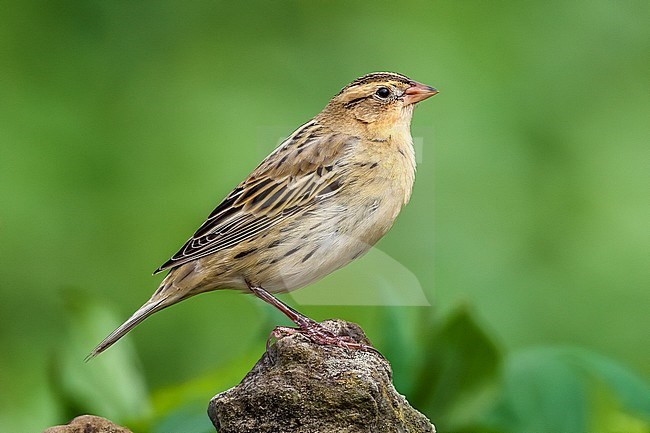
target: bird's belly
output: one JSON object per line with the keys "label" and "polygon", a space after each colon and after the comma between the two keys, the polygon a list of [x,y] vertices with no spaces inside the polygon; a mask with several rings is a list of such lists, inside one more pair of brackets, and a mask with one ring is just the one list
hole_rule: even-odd
{"label": "bird's belly", "polygon": [[301,221],[300,229],[295,231],[296,235],[287,236],[282,248],[277,250],[274,264],[258,275],[260,285],[272,292],[282,292],[295,290],[318,280],[365,254],[390,228],[402,204],[386,203],[380,197],[358,200],[353,206],[337,206],[312,214]]}

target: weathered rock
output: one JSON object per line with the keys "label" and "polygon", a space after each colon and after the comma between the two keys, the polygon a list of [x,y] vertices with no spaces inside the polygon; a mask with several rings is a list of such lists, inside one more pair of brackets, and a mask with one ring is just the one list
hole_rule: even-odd
{"label": "weathered rock", "polygon": [[[435,432],[435,428],[426,417],[411,407],[404,397],[397,392],[392,383],[392,372],[389,364],[380,354],[370,351],[351,350],[334,346],[324,346],[315,344],[301,334],[293,334],[277,340],[267,351],[238,386],[214,396],[209,405],[207,413],[219,433],[298,433],[414,433]],[[347,335],[359,343],[370,344],[358,325],[340,321],[325,321],[324,325],[337,335]]]}
{"label": "weathered rock", "polygon": [[123,427],[117,425],[107,420],[107,419],[91,415],[83,415],[75,418],[66,425],[56,426],[51,427],[43,431],[43,433],[132,433],[131,431]]}

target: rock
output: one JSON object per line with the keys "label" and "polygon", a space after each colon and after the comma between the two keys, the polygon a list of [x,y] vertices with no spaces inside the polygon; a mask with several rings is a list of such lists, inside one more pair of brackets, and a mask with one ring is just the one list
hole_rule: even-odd
{"label": "rock", "polygon": [[131,431],[123,427],[117,425],[107,420],[107,419],[91,415],[83,415],[75,418],[66,425],[50,427],[42,432],[45,433],[132,433]]}
{"label": "rock", "polygon": [[[379,354],[372,351],[352,350],[335,346],[324,346],[315,344],[301,334],[292,334],[281,338],[271,346],[239,385],[215,396],[209,403],[208,414],[218,433],[298,433],[414,433],[435,432],[435,428],[426,417],[411,407],[404,397],[397,392],[392,383],[392,372],[388,361]],[[370,345],[362,330],[355,324],[337,320],[322,322],[331,331],[338,335],[347,335],[357,342]]]}

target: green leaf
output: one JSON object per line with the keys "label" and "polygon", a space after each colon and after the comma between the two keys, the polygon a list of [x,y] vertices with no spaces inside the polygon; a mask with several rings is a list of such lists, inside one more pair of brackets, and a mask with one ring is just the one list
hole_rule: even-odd
{"label": "green leaf", "polygon": [[105,417],[116,423],[137,419],[141,420],[147,417],[151,409],[143,374],[134,350],[127,336],[120,343],[120,350],[111,350],[88,362],[83,361],[94,345],[120,322],[107,307],[91,300],[79,290],[66,290],[64,294],[67,314],[67,331],[61,345],[57,345],[52,357],[50,376],[54,389],[68,416],[72,417],[84,413],[89,413]]}
{"label": "green leaf", "polygon": [[244,376],[263,354],[260,350],[250,350],[228,363],[210,372],[183,383],[166,387],[155,391],[152,398],[155,419],[163,418],[179,410],[183,410],[188,403],[195,403],[200,406],[206,419],[207,404],[214,395],[238,384]]}
{"label": "green leaf", "polygon": [[200,433],[205,432],[214,432],[214,428],[207,415],[207,409],[208,403],[213,396],[236,385],[261,356],[260,350],[246,352],[236,359],[208,373],[181,384],[167,387],[156,391],[153,396],[154,413],[153,418],[157,420],[153,427],[153,433],[182,432]]}
{"label": "green leaf", "polygon": [[215,429],[207,415],[207,401],[203,405],[191,404],[187,404],[179,407],[161,420],[153,428],[152,433],[188,432],[195,433],[214,433]]}
{"label": "green leaf", "polygon": [[508,357],[504,365],[503,374],[503,397],[500,403],[488,417],[490,425],[497,426],[504,431],[514,433],[535,433],[542,432],[565,433],[582,433],[587,431],[587,415],[586,392],[574,369],[553,351],[536,349],[521,352]]}
{"label": "green leaf", "polygon": [[384,356],[390,361],[393,373],[393,380],[396,390],[410,396],[416,385],[416,376],[413,372],[413,367],[423,355],[424,349],[420,343],[422,323],[422,318],[414,308],[394,307],[381,308],[381,333],[373,342],[376,347],[380,347]]}
{"label": "green leaf", "polygon": [[590,388],[590,400],[591,405],[590,416],[590,431],[609,433],[617,433],[621,432],[630,433],[650,433],[650,422],[632,413],[623,406],[615,397],[611,391],[605,384],[601,382]]}
{"label": "green leaf", "polygon": [[650,429],[650,386],[639,377],[614,361],[583,349],[567,347],[547,347],[523,350],[508,357],[503,369],[503,393],[499,403],[486,418],[486,425],[511,433],[531,433],[550,430],[555,433],[578,433],[596,431],[604,433],[635,432],[647,433]]}
{"label": "green leaf", "polygon": [[650,385],[638,375],[620,364],[610,359],[595,353],[579,349],[571,351],[576,357],[580,367],[588,374],[592,377],[604,383],[611,391],[614,398],[620,403],[621,407],[647,421],[650,421]]}
{"label": "green leaf", "polygon": [[422,365],[418,369],[415,389],[409,397],[414,406],[428,414],[440,431],[451,431],[474,423],[479,416],[492,404],[495,398],[495,385],[501,357],[498,348],[474,320],[466,307],[461,307],[455,311],[440,325],[431,331],[425,343],[426,350]]}

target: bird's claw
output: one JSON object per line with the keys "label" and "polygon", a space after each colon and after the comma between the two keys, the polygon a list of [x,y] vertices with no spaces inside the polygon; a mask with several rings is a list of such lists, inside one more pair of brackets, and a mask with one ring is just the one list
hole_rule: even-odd
{"label": "bird's claw", "polygon": [[339,336],[333,333],[318,323],[315,322],[303,328],[297,328],[278,326],[271,333],[267,341],[267,351],[273,338],[277,340],[295,334],[300,334],[305,336],[310,339],[313,343],[321,345],[331,345],[344,348],[351,350],[358,350],[375,353],[381,355],[378,350],[371,346],[354,341],[350,336]]}

